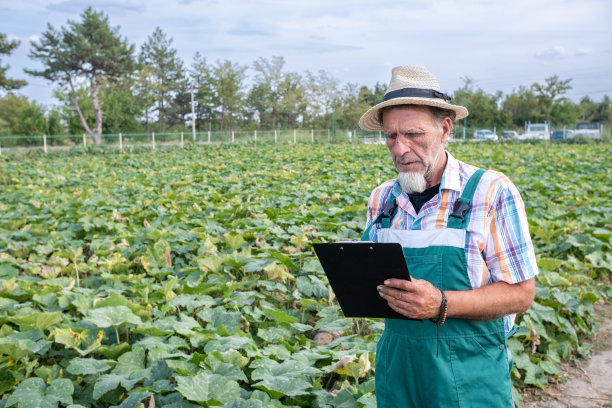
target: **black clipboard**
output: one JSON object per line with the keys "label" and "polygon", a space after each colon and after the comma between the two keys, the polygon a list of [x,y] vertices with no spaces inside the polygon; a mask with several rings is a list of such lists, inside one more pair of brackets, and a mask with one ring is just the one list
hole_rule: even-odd
{"label": "black clipboard", "polygon": [[377,286],[382,284],[386,279],[395,278],[411,280],[400,243],[380,243],[357,241],[348,242],[326,243],[314,243],[313,247],[345,316],[350,317],[390,318],[407,319],[389,307],[387,303],[378,293]]}

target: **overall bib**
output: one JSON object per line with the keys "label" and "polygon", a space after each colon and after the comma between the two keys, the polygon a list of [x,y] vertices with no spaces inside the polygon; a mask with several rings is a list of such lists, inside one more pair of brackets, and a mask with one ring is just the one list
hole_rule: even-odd
{"label": "overall bib", "polygon": [[[510,375],[503,320],[477,321],[449,318],[438,328],[431,320],[386,319],[384,332],[377,346],[375,373],[378,408],[431,407],[512,407]],[[368,240],[371,227],[380,223],[377,233],[377,242],[398,242],[402,244],[405,259],[412,278],[427,280],[441,290],[459,291],[472,289],[468,275],[465,251],[471,203],[477,185],[485,170],[479,169],[469,180],[461,196],[456,202],[446,228],[433,230],[399,230],[390,228],[390,223],[397,209],[396,198],[392,195],[385,205],[385,209],[374,221],[363,235],[362,240]]]}

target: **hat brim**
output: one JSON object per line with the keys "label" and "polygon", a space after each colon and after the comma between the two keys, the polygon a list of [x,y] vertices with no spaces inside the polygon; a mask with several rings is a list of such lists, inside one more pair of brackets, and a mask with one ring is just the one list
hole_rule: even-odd
{"label": "hat brim", "polygon": [[464,107],[450,104],[442,99],[438,99],[414,97],[401,97],[399,98],[394,98],[380,103],[369,109],[359,120],[359,125],[363,130],[376,131],[380,131],[384,130],[382,125],[379,120],[379,113],[380,109],[390,106],[399,105],[414,105],[431,106],[454,111],[456,115],[455,120],[459,120],[468,116],[468,110]]}

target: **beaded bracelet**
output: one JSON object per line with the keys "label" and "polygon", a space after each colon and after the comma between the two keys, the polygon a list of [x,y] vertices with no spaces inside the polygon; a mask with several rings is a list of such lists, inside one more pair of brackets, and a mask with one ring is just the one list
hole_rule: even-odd
{"label": "beaded bracelet", "polygon": [[438,318],[436,319],[429,319],[433,322],[438,326],[440,326],[444,324],[447,316],[447,303],[446,296],[444,291],[440,289],[442,300],[440,305],[440,309]]}
{"label": "beaded bracelet", "polygon": [[442,299],[440,307],[439,315],[437,319],[430,319],[436,326],[436,330],[437,334],[436,339],[436,358],[438,357],[439,347],[439,332],[440,328],[445,322],[447,315],[447,302],[445,293],[443,290],[439,289],[441,293]]}

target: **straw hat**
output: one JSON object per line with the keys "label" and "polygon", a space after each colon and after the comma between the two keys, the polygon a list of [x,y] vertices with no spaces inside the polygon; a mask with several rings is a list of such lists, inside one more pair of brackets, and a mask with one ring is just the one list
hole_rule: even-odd
{"label": "straw hat", "polygon": [[453,105],[447,102],[452,98],[441,92],[439,84],[437,80],[426,68],[418,66],[400,66],[392,69],[392,77],[382,102],[369,109],[360,119],[359,125],[362,129],[375,131],[383,129],[382,125],[379,120],[379,112],[381,108],[396,105],[407,105],[411,104],[432,106],[454,111],[456,115],[455,120],[462,119],[468,115],[468,111],[465,107]]}

